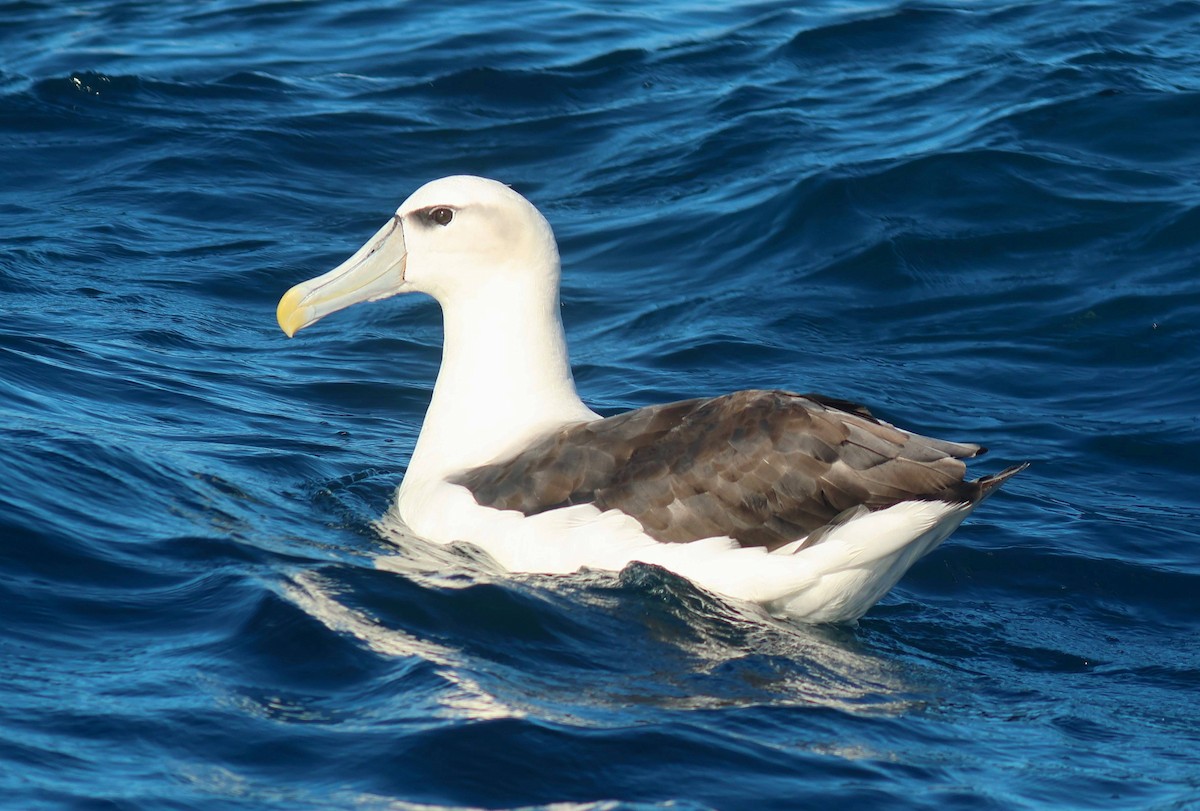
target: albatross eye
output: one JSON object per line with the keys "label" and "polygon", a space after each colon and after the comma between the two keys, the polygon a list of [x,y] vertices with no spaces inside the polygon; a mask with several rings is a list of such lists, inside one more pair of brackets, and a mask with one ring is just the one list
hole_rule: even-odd
{"label": "albatross eye", "polygon": [[454,212],[451,208],[445,207],[432,208],[428,213],[429,220],[442,226],[448,225],[453,220]]}

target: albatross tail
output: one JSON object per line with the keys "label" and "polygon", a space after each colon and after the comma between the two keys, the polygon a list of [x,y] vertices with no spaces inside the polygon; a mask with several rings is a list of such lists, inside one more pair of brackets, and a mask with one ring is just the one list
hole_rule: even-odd
{"label": "albatross tail", "polygon": [[979,503],[1000,487],[1005,481],[1028,467],[1026,462],[974,481],[975,491],[969,501],[906,501],[881,510],[869,511],[861,509],[838,518],[833,524],[820,530],[821,537],[811,545],[806,538],[792,554],[801,554],[820,574],[800,590],[773,602],[767,609],[773,613],[814,622],[856,621],[890,590],[916,561],[933,550],[954,531]]}

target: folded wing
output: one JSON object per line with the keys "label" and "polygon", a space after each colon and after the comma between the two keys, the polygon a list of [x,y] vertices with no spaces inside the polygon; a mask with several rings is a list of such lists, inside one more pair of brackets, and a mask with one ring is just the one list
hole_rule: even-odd
{"label": "folded wing", "polygon": [[617,509],[637,519],[651,536],[662,542],[687,542],[709,537],[728,536],[744,546],[764,546],[770,551],[807,536],[806,546],[819,540],[822,530],[848,511],[877,510],[911,500],[977,501],[1014,471],[966,482],[964,460],[985,451],[977,445],[950,442],[913,435],[874,418],[860,405],[828,398],[777,391],[744,391],[715,398],[697,399],[638,409],[608,418],[566,426],[511,458],[461,473],[454,481],[467,487],[480,504],[531,515],[571,504],[591,503],[602,509]]}

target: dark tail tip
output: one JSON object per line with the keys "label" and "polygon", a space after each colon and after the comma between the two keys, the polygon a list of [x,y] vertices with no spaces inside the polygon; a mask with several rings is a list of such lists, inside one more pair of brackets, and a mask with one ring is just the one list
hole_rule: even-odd
{"label": "dark tail tip", "polygon": [[1021,472],[1030,466],[1031,462],[1025,462],[1020,464],[1012,466],[998,473],[989,475],[982,477],[975,482],[979,487],[979,500],[985,498],[998,488],[1006,481],[1013,476]]}

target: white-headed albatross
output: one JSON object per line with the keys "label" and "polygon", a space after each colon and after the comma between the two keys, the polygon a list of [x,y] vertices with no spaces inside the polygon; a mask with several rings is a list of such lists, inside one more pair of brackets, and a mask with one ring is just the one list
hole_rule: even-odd
{"label": "white-headed albatross", "polygon": [[417,190],[361,249],[333,271],[291,288],[278,304],[277,319],[287,336],[348,305],[414,291],[429,294],[442,306],[445,335],[442,362],[428,411],[394,507],[414,534],[435,542],[475,543],[510,571],[566,573],[585,567],[618,571],[634,560],[660,565],[718,593],[758,603],[772,613],[814,623],[856,620],[883,596],[912,564],[946,538],[980,501],[1023,466],[966,482],[964,460],[984,452],[979,446],[924,438],[875,419],[860,405],[825,397],[776,391],[751,391],[652,406],[603,419],[583,404],[574,387],[560,315],[558,250],[550,225],[531,203],[502,183],[477,177],[455,176],[430,182]]}

